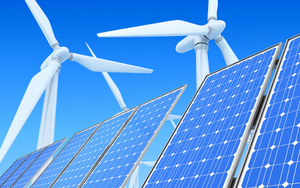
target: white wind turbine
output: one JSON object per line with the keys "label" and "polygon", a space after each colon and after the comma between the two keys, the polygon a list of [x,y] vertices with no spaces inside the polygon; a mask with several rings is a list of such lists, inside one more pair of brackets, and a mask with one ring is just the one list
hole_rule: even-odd
{"label": "white wind turbine", "polygon": [[53,50],[52,54],[50,54],[41,66],[41,71],[33,77],[29,84],[17,111],[0,150],[0,163],[4,157],[34,108],[36,104],[45,90],[46,88],[43,110],[39,134],[38,144],[37,149],[53,143],[54,139],[55,120],[57,95],[58,77],[61,65],[66,60],[75,61],[91,71],[102,72],[113,72],[136,73],[151,73],[153,70],[134,66],[96,58],[69,52],[68,48],[64,47],[60,47],[55,37],[48,19],[35,0],[25,0],[40,27]]}
{"label": "white wind turbine", "polygon": [[169,36],[188,36],[177,44],[176,49],[177,52],[182,53],[186,52],[194,48],[196,55],[196,72],[197,76],[196,80],[197,84],[197,90],[206,75],[209,74],[208,55],[207,56],[208,46],[208,41],[214,39],[216,43],[221,50],[226,63],[228,65],[238,61],[236,56],[228,44],[225,39],[221,34],[225,27],[225,22],[223,21],[217,20],[217,16],[218,0],[209,0],[208,15],[208,23],[203,26],[197,25],[183,21],[178,20],[170,21],[147,25],[107,32],[101,33],[97,33],[98,37],[146,37]]}

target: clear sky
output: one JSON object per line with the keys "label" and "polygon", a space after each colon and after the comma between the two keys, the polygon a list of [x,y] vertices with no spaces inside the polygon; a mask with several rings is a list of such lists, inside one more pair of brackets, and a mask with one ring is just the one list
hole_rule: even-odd
{"label": "clear sky", "polygon": [[[122,93],[125,103],[131,108],[185,84],[189,85],[171,114],[182,115],[196,91],[195,58],[194,50],[181,55],[175,51],[175,46],[184,37],[130,38],[97,38],[96,33],[117,29],[172,20],[182,20],[203,25],[207,23],[207,16],[208,0],[188,0],[184,1],[164,0],[141,1],[133,0],[123,1],[119,0],[111,1],[87,0],[81,1],[59,0],[37,0],[39,4],[49,18],[56,37],[61,46],[67,46],[71,52],[90,55],[84,42],[88,42],[90,46],[98,57],[153,69],[153,74],[126,74],[114,73],[110,74]],[[52,51],[24,0],[0,1],[0,37],[1,41],[0,50],[0,144],[3,141],[30,80],[40,69],[40,65]],[[248,1],[232,0],[219,2],[218,19],[226,21],[226,28],[222,34],[226,39],[239,59],[244,58],[293,36],[300,33],[299,14],[300,0],[283,1],[279,0],[254,0]],[[66,137],[70,138],[77,132],[113,116],[121,110],[105,81],[101,73],[91,72],[75,62],[66,61],[62,65],[59,79],[55,139],[56,141]],[[43,102],[43,95],[4,159],[0,165],[0,176],[18,158],[31,152],[36,149]],[[164,146],[173,130],[171,123],[167,122],[143,160],[155,160]],[[214,42],[210,40],[208,56],[211,71],[215,71],[225,66],[225,62],[220,51]],[[141,181],[150,169],[141,167]]]}

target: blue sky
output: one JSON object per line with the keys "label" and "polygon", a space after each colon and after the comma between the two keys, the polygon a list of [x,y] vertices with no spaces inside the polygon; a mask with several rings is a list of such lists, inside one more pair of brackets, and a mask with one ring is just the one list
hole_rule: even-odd
{"label": "blue sky", "polygon": [[[71,52],[90,55],[85,43],[87,42],[98,57],[153,69],[153,74],[134,74],[114,73],[110,74],[122,93],[125,103],[131,108],[176,88],[185,84],[189,85],[171,114],[182,115],[196,91],[195,58],[194,50],[181,55],[175,51],[175,46],[184,37],[130,38],[97,38],[96,33],[117,29],[172,20],[182,20],[202,25],[207,24],[207,16],[208,0],[193,0],[179,1],[163,0],[142,1],[130,0],[101,1],[91,0],[80,1],[60,0],[37,0],[39,4],[49,18],[56,37],[61,46],[67,46]],[[0,143],[2,143],[8,130],[19,104],[30,80],[39,70],[40,65],[52,51],[24,0],[0,1],[0,36],[1,40],[0,51],[1,58],[0,67]],[[226,21],[226,28],[222,34],[226,39],[240,60],[244,58],[293,36],[300,33],[299,14],[300,1],[296,0],[283,1],[275,0],[256,0],[248,1],[232,0],[219,2],[218,19]],[[70,138],[77,132],[113,116],[120,111],[118,104],[114,98],[101,73],[91,72],[75,62],[66,61],[62,65],[59,81],[55,139],[56,141],[66,137]],[[4,159],[0,165],[0,175],[4,172],[16,159],[35,150],[37,143],[43,100],[43,95]],[[167,122],[146,155],[144,160],[155,160],[162,149],[173,129],[171,123]],[[208,56],[210,65],[210,72],[215,71],[225,66],[225,62],[220,51],[214,42],[210,40]],[[150,169],[141,167],[141,180]]]}

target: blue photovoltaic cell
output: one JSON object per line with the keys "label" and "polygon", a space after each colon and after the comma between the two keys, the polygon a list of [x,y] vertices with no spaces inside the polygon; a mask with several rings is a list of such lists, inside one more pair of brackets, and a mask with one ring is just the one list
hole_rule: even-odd
{"label": "blue photovoltaic cell", "polygon": [[164,122],[162,122],[164,119],[171,111],[184,90],[185,86],[166,94],[140,106],[138,110],[131,119],[122,132],[97,166],[93,171],[82,187],[104,187],[115,188],[124,186],[130,177],[128,175],[134,171],[134,166],[138,164],[149,145]]}
{"label": "blue photovoltaic cell", "polygon": [[128,111],[110,119],[102,123],[99,128],[77,156],[63,173],[53,186],[54,188],[61,187],[78,187],[78,186],[88,173],[94,164],[99,158],[105,150],[109,145],[114,137],[120,132],[120,130],[126,121],[130,116],[133,113],[134,109]]}
{"label": "blue photovoltaic cell", "polygon": [[12,188],[22,188],[26,186],[27,184],[34,176],[38,171],[45,163],[54,153],[61,145],[65,140],[66,139],[63,139],[51,145],[46,147],[44,150],[30,166],[17,181],[13,184]]}
{"label": "blue photovoltaic cell", "polygon": [[8,177],[17,169],[28,156],[27,154],[26,156],[25,156],[21,158],[16,160],[6,172],[1,176],[0,181],[0,187]]}
{"label": "blue photovoltaic cell", "polygon": [[52,162],[47,168],[34,183],[31,187],[35,188],[38,187],[49,187],[52,183],[58,176],[63,170],[70,161],[79,151],[79,150],[84,144],[96,129],[99,126],[97,125],[80,132],[75,134],[73,137]]}
{"label": "blue photovoltaic cell", "polygon": [[288,40],[283,57],[280,64],[270,94],[268,98],[268,104],[258,128],[254,147],[252,146],[250,154],[251,157],[248,161],[248,170],[245,172],[241,187],[261,187],[300,188],[300,139],[300,107],[299,103],[300,99],[300,54],[300,36]]}
{"label": "blue photovoltaic cell", "polygon": [[29,155],[29,156],[19,167],[5,182],[1,187],[2,188],[8,188],[12,186],[13,184],[23,173],[36,159],[44,150],[44,148],[39,150]]}
{"label": "blue photovoltaic cell", "polygon": [[194,97],[183,117],[169,141],[143,187],[149,188],[170,187],[170,188],[179,187],[216,188],[226,186],[226,178],[230,179],[235,174],[231,170],[234,163],[235,157],[241,142],[245,143],[247,138],[243,136],[246,130],[250,131],[250,121],[254,114],[252,111],[257,104],[264,92],[262,88],[266,88],[265,76],[270,75],[272,70],[268,67],[274,64],[278,54],[279,44],[270,48],[239,62],[207,76],[202,85]]}

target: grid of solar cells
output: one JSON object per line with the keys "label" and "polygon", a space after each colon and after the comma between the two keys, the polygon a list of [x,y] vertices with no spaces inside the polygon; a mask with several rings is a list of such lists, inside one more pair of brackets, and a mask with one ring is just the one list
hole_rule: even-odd
{"label": "grid of solar cells", "polygon": [[55,183],[53,187],[57,188],[60,187],[77,187],[88,173],[94,164],[99,158],[105,150],[109,145],[111,141],[120,130],[126,121],[130,116],[135,109],[127,111],[127,112],[112,118],[102,123],[99,128],[88,142],[64,172],[61,176]]}
{"label": "grid of solar cells", "polygon": [[84,144],[96,129],[98,125],[92,127],[78,133],[76,133],[73,137],[52,162],[36,181],[34,183],[31,187],[33,188],[40,187],[49,187],[52,183],[58,176],[75,155],[79,152],[79,150]]}
{"label": "grid of solar cells", "polygon": [[182,87],[178,89],[140,106],[138,110],[131,119],[122,132],[97,166],[93,171],[82,187],[105,187],[114,188],[124,186],[130,177],[129,173],[134,171],[134,166],[139,163],[144,154],[154,138],[162,125],[165,118],[170,112],[176,103],[181,94],[184,89]]}
{"label": "grid of solar cells", "polygon": [[256,138],[250,153],[251,158],[248,159],[247,169],[241,187],[287,187],[300,188],[300,107],[299,103],[300,99],[300,79],[299,75],[300,71],[300,35],[295,38],[289,39],[284,54],[283,59],[275,78],[275,81],[272,87],[272,92],[268,99],[268,105],[258,129]]}
{"label": "grid of solar cells", "polygon": [[34,152],[28,156],[28,157],[19,167],[4,183],[1,187],[2,188],[7,188],[12,186],[13,184],[23,173],[36,159],[44,150],[44,148]]}
{"label": "grid of solar cells", "polygon": [[12,188],[21,188],[25,187],[38,171],[46,162],[57,150],[65,140],[66,139],[63,139],[45,148],[44,150],[30,166],[21,176],[13,185]]}
{"label": "grid of solar cells", "polygon": [[241,149],[238,150],[246,128],[249,130],[249,119],[253,116],[252,111],[257,104],[259,97],[263,95],[262,86],[266,86],[267,82],[264,82],[266,75],[270,75],[272,70],[268,67],[274,64],[278,54],[278,45],[277,45],[215,73],[209,74],[194,97],[183,117],[169,141],[143,187],[149,188],[168,187],[197,187],[209,188],[226,187],[226,178],[234,175],[231,171],[236,155]]}
{"label": "grid of solar cells", "polygon": [[1,176],[0,181],[0,187],[8,177],[17,169],[28,156],[27,154],[26,156],[25,156],[21,158],[16,160],[6,172]]}

